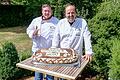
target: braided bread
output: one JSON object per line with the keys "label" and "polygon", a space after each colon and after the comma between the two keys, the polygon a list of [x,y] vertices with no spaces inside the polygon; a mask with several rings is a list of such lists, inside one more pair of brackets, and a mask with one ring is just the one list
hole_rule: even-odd
{"label": "braided bread", "polygon": [[76,51],[72,49],[60,48],[48,48],[46,49],[41,49],[36,52],[32,55],[33,60],[37,62],[41,62],[51,64],[63,64],[61,63],[67,64],[75,62],[78,60],[78,56],[76,52],[74,52]]}

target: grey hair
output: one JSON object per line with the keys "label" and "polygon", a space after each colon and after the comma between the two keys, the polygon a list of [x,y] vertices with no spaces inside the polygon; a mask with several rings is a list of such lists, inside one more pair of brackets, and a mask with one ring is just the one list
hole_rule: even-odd
{"label": "grey hair", "polygon": [[42,9],[46,7],[52,8],[51,7],[49,4],[43,4],[42,7]]}

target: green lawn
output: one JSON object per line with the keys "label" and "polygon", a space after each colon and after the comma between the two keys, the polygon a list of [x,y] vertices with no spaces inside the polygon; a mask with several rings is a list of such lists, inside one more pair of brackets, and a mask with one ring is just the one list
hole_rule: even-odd
{"label": "green lawn", "polygon": [[0,28],[0,49],[2,45],[2,44],[7,41],[11,42],[15,45],[18,52],[19,53],[21,53],[25,55],[30,55],[31,53],[31,48],[32,44],[31,40],[26,33],[26,27],[24,27],[18,26],[20,27],[6,28]]}

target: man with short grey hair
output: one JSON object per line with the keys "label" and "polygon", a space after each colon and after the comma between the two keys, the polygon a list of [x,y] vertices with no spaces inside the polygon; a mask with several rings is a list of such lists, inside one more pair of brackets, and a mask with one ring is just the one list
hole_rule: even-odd
{"label": "man with short grey hair", "polygon": [[[31,23],[27,29],[27,33],[28,35],[32,40],[33,44],[32,48],[32,52],[34,53],[38,50],[44,48],[50,48],[52,44],[53,33],[54,33],[56,26],[59,20],[55,17],[52,16],[52,10],[50,5],[46,4],[45,3],[42,7],[42,16],[38,17],[34,19],[33,19]],[[35,72],[35,80],[43,80],[43,74],[38,72]],[[46,78],[46,80],[53,80],[54,78],[53,76],[47,75]]]}

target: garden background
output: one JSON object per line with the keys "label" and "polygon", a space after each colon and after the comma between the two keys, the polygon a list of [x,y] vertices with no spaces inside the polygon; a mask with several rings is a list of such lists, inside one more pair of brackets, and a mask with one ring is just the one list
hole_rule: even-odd
{"label": "garden background", "polygon": [[1,0],[0,3],[0,80],[13,80],[25,76],[33,75],[33,72],[17,68],[15,64],[31,56],[31,48],[32,42],[31,44],[31,39],[29,39],[26,33],[26,29],[32,20],[34,18],[41,15],[41,5],[45,3],[51,4],[54,11],[54,14],[52,14],[60,19],[64,17],[64,8],[65,4],[71,2],[75,4],[77,8],[77,11],[78,15],[76,16],[82,17],[87,20],[90,32],[91,32],[92,36],[92,44],[94,53],[93,57],[93,61],[86,67],[82,74],[86,76],[92,77],[95,76],[97,80],[109,80],[107,79],[114,80],[119,80],[120,78],[120,28],[120,0]]}

